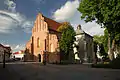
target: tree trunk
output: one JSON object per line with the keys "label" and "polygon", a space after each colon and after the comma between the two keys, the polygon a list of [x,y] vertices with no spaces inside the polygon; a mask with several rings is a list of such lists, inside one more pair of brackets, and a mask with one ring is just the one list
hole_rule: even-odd
{"label": "tree trunk", "polygon": [[113,60],[115,58],[114,54],[115,48],[115,39],[113,39],[112,42],[112,54]]}
{"label": "tree trunk", "polygon": [[[114,39],[111,41],[110,37],[108,37],[108,55],[110,60],[113,60],[114,59],[114,47],[115,47],[115,40]],[[112,43],[111,43],[112,42]]]}

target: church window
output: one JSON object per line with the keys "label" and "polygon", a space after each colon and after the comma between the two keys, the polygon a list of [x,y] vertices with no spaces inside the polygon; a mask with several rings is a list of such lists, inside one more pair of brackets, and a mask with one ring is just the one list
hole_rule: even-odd
{"label": "church window", "polygon": [[38,19],[36,22],[36,33],[38,30]]}
{"label": "church window", "polygon": [[37,46],[39,49],[40,45],[40,40],[41,39],[37,38]]}
{"label": "church window", "polygon": [[44,31],[46,29],[46,25],[44,21]]}
{"label": "church window", "polygon": [[51,41],[51,36],[53,35],[50,35],[50,39]]}
{"label": "church window", "polygon": [[49,51],[54,52],[54,45],[52,44],[50,44],[50,48],[51,50]]}
{"label": "church window", "polygon": [[43,21],[41,19],[41,30],[43,30]]}

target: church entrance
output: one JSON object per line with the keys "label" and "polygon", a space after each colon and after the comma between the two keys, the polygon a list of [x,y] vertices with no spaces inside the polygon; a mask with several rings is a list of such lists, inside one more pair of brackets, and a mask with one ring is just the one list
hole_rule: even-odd
{"label": "church entrance", "polygon": [[41,61],[41,56],[42,55],[38,54],[38,59],[40,63]]}

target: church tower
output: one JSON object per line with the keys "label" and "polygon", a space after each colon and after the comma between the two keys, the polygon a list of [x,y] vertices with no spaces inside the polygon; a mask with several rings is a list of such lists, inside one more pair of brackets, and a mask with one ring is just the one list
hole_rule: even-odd
{"label": "church tower", "polygon": [[82,29],[80,23],[77,27],[76,31],[76,35],[84,34],[85,33]]}

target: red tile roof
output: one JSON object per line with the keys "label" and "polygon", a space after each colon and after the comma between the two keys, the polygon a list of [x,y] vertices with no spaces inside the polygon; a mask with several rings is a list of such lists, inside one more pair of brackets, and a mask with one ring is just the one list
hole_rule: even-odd
{"label": "red tile roof", "polygon": [[21,50],[17,52],[12,53],[15,54],[23,54],[24,52],[24,50]]}
{"label": "red tile roof", "polygon": [[49,29],[51,29],[57,31],[58,27],[62,25],[61,24],[51,19],[44,16],[44,19],[47,23],[49,27]]}
{"label": "red tile roof", "polygon": [[19,54],[19,52],[14,52],[16,53],[12,53],[15,54]]}

